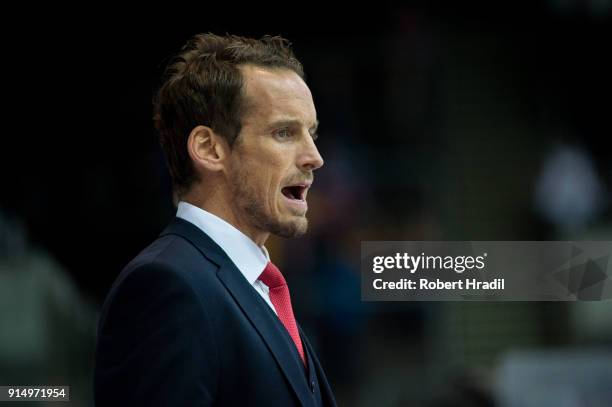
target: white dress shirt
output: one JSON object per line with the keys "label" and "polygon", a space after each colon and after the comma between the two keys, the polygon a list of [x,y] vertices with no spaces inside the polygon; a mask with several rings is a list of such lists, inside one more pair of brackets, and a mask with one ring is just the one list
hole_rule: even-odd
{"label": "white dress shirt", "polygon": [[229,223],[218,217],[202,209],[184,201],[180,201],[178,205],[176,216],[185,220],[193,224],[204,232],[217,244],[221,247],[245,278],[276,314],[276,310],[270,300],[269,293],[269,288],[261,281],[257,279],[263,271],[269,261],[269,255],[264,246],[259,247],[248,237]]}

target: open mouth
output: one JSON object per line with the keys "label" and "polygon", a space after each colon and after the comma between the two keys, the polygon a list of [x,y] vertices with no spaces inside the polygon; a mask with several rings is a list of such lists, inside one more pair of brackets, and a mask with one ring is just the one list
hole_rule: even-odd
{"label": "open mouth", "polygon": [[301,201],[305,201],[307,186],[305,185],[291,185],[293,186],[288,186],[281,189],[282,194],[286,197],[293,200]]}

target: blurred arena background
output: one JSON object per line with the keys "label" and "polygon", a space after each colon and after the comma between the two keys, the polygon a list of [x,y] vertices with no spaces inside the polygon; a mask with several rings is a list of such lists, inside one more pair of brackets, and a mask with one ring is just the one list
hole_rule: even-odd
{"label": "blurred arena background", "polygon": [[91,373],[97,316],[102,300],[122,267],[159,233],[173,215],[169,176],[152,126],[151,99],[165,62],[190,36],[199,32],[230,33],[252,36],[278,34],[290,39],[303,64],[321,121],[319,146],[326,163],[317,173],[310,197],[310,234],[297,240],[272,239],[267,246],[287,275],[298,319],[314,341],[341,406],[612,406],[612,303],[447,302],[365,303],[360,300],[359,252],[361,240],[612,240],[612,58],[612,0],[550,0],[527,2],[386,2],[331,10],[306,3],[221,10],[194,4],[135,10],[118,7],[53,5],[6,13],[5,19],[18,21],[16,28],[3,28],[4,102],[0,202],[0,385],[71,385],[74,406],[92,406]]}

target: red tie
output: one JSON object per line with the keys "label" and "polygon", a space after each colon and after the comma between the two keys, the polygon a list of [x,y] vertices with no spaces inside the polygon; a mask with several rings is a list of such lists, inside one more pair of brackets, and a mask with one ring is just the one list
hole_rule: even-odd
{"label": "red tie", "polygon": [[265,285],[269,287],[269,296],[280,320],[287,330],[297,348],[299,354],[305,366],[306,364],[304,353],[296,322],[294,316],[288,287],[284,278],[279,269],[271,262],[268,263],[259,278]]}

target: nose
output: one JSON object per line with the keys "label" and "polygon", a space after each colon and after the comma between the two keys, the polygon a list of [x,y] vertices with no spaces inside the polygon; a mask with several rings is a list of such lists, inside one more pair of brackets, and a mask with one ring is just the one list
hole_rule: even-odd
{"label": "nose", "polygon": [[301,149],[301,153],[299,155],[297,164],[301,169],[306,170],[312,171],[317,169],[323,166],[324,161],[317,148],[312,137],[309,134],[305,139],[304,147]]}

